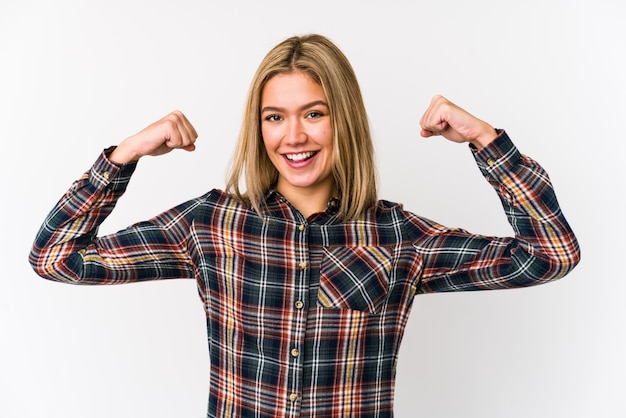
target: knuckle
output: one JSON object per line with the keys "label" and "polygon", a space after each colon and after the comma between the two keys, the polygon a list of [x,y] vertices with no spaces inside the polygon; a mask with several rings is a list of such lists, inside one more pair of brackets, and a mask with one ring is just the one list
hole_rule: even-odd
{"label": "knuckle", "polygon": [[173,119],[168,117],[163,122],[164,125],[166,129],[171,130],[176,129],[176,124],[177,126],[176,120]]}

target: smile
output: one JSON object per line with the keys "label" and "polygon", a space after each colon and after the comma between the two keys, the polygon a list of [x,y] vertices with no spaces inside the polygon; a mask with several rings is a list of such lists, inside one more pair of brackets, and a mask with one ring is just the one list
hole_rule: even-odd
{"label": "smile", "polygon": [[301,152],[303,153],[288,154],[284,154],[285,157],[289,160],[294,162],[298,162],[307,160],[314,156],[318,152]]}

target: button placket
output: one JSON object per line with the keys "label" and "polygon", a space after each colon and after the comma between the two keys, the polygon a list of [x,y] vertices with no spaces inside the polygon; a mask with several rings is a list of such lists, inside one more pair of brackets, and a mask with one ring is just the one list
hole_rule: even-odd
{"label": "button placket", "polygon": [[304,219],[295,226],[294,236],[296,245],[295,252],[296,257],[295,264],[295,273],[298,278],[298,284],[296,292],[293,296],[295,300],[292,305],[295,310],[294,315],[294,322],[295,332],[293,337],[292,346],[289,352],[291,366],[297,371],[297,376],[295,381],[290,385],[291,389],[288,396],[290,402],[295,404],[300,398],[300,394],[302,382],[302,353],[299,348],[304,345],[306,322],[306,313],[302,310],[305,306],[304,300],[306,299],[310,272],[308,256],[309,252],[308,245],[308,227]]}

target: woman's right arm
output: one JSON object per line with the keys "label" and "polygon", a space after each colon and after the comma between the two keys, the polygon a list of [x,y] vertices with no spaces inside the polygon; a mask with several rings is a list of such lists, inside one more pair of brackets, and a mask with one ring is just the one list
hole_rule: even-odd
{"label": "woman's right arm", "polygon": [[176,147],[193,151],[196,132],[181,112],[174,112],[131,137],[109,152],[105,151],[85,174],[71,186],[45,219],[32,246],[29,258],[32,268],[42,277],[57,281],[85,284],[109,284],[158,279],[192,277],[191,264],[186,248],[186,239],[190,222],[187,217],[193,207],[200,204],[199,200],[191,201],[170,210],[149,221],[138,224],[109,236],[97,237],[98,228],[111,212],[117,201],[125,191],[138,159],[144,155],[161,155]]}

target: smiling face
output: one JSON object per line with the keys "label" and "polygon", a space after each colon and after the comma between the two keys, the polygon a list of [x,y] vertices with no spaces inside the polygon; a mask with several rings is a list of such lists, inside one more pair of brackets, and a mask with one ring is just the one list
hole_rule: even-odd
{"label": "smiling face", "polygon": [[332,174],[333,132],[329,110],[325,95],[321,86],[305,73],[300,71],[274,75],[264,86],[261,97],[261,131],[266,151],[278,173],[277,190],[290,201],[298,201],[304,198],[328,202],[335,189],[335,182]]}

